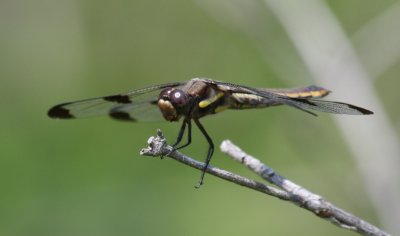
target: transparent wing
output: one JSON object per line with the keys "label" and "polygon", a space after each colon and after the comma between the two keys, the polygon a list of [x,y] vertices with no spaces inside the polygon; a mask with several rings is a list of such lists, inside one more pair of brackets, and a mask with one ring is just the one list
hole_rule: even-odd
{"label": "transparent wing", "polygon": [[363,108],[350,104],[339,102],[321,100],[311,99],[292,99],[287,101],[286,100],[286,104],[297,108],[301,110],[306,111],[312,114],[314,114],[308,110],[312,110],[324,112],[336,114],[359,115],[364,115],[373,114],[373,112]]}
{"label": "transparent wing", "polygon": [[109,115],[115,119],[135,121],[147,121],[162,120],[162,116],[158,110],[157,103],[158,97],[161,90],[167,87],[177,87],[182,85],[185,83],[169,83],[135,90],[125,93],[103,97],[94,98],[82,100],[60,104],[53,107],[48,111],[48,115],[52,118],[70,119],[77,118],[83,118],[104,115]]}
{"label": "transparent wing", "polygon": [[311,86],[303,88],[293,89],[260,89],[216,81],[205,79],[210,83],[217,85],[219,89],[236,93],[251,94],[265,98],[267,103],[276,104],[282,104],[291,106],[316,116],[311,110],[337,114],[360,115],[364,115],[373,114],[373,112],[357,106],[345,103],[339,102],[321,100],[315,99],[327,95],[329,91],[320,87],[315,86]]}
{"label": "transparent wing", "polygon": [[109,115],[113,118],[118,120],[133,121],[163,121],[165,120],[162,115],[157,105],[157,100],[153,100],[149,103],[140,103],[126,104],[114,107],[110,110]]}
{"label": "transparent wing", "polygon": [[[271,99],[279,103],[291,106],[311,114],[317,115],[309,110],[312,110],[324,112],[336,114],[359,115],[373,114],[373,112],[363,108],[353,105],[345,103],[339,102],[320,100],[312,98],[295,98],[278,95],[279,96],[274,95]],[[270,93],[266,93],[262,91],[258,91],[254,91],[260,96],[270,97],[271,95]]]}

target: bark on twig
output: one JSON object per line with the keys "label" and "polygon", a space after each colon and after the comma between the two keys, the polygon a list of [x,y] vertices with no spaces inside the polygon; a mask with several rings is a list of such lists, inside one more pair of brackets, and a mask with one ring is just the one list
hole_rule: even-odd
{"label": "bark on twig", "polygon": [[[221,150],[233,158],[246,166],[265,180],[277,186],[282,189],[274,188],[231,172],[209,165],[206,172],[215,176],[231,182],[269,195],[287,201],[294,203],[294,204],[312,212],[319,217],[329,221],[338,226],[343,228],[352,230],[363,235],[385,236],[390,235],[373,225],[337,207],[331,203],[325,200],[320,196],[311,192],[297,184],[279,175],[272,169],[257,159],[244,152],[230,141],[224,141],[221,145]],[[156,137],[149,138],[148,142],[149,146],[141,150],[140,154],[146,156],[167,156],[187,165],[200,170],[204,169],[204,163],[195,160],[189,157],[184,155],[178,151],[172,151],[172,147],[167,145],[166,140],[159,129]]]}
{"label": "bark on twig", "polygon": [[331,203],[325,200],[320,196],[311,192],[299,185],[279,175],[271,168],[243,151],[229,140],[222,141],[221,148],[222,152],[226,153],[235,160],[240,162],[267,181],[281,188],[291,195],[290,201],[295,204],[312,212],[322,218],[328,220],[334,224],[344,228],[353,230],[363,235],[388,235],[387,233],[367,222],[337,207]]}

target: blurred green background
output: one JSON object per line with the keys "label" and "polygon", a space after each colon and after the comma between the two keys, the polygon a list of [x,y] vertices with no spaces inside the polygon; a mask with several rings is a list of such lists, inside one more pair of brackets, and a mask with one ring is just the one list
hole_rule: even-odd
{"label": "blurred green background", "polygon": [[[207,175],[204,186],[198,190],[193,188],[201,173],[169,159],[139,157],[139,150],[144,147],[149,136],[154,135],[157,128],[161,128],[171,144],[175,140],[180,123],[141,123],[135,124],[116,122],[107,117],[67,121],[50,120],[46,115],[48,109],[57,103],[117,93],[153,84],[187,80],[194,77],[208,77],[218,80],[258,87],[293,87],[314,84],[309,73],[282,27],[266,5],[263,13],[253,17],[267,26],[250,36],[216,19],[202,1],[145,1],[1,0],[0,5],[0,91],[1,97],[0,136],[1,150],[0,235],[266,235],[354,235],[354,233],[336,227],[295,206]],[[383,225],[365,190],[365,183],[360,176],[348,147],[330,115],[322,114],[317,118],[287,107],[277,107],[272,109],[224,112],[214,117],[204,118],[203,123],[217,145],[224,139],[230,139],[251,154],[258,157],[280,173],[354,214],[379,226]],[[357,33],[360,28],[391,7],[399,1],[350,1],[340,0],[325,2],[349,37]],[[398,107],[400,65],[398,61],[374,78],[373,84],[398,135],[400,114]],[[253,178],[259,179],[244,167],[221,154],[217,148],[212,161],[213,165]],[[203,161],[208,144],[196,129],[193,144],[182,152],[196,159]],[[253,39],[263,33],[266,51],[261,51]],[[286,71],[293,76],[282,78],[278,71]],[[237,24],[242,19],[234,19],[231,23]]]}

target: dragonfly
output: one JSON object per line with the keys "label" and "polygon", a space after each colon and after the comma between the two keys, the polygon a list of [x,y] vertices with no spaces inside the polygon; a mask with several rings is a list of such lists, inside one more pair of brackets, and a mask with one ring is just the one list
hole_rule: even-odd
{"label": "dragonfly", "polygon": [[[216,114],[228,109],[237,110],[268,107],[282,105],[286,105],[316,116],[315,111],[337,114],[358,115],[369,115],[374,113],[364,108],[341,102],[323,100],[319,99],[331,93],[327,89],[317,86],[312,86],[288,89],[257,88],[218,81],[206,78],[194,78],[184,82],[175,82],[156,85],[134,90],[124,93],[63,103],[52,107],[48,112],[48,116],[52,118],[68,119],[92,117],[102,115],[107,115],[117,120],[136,122],[145,121],[157,121],[164,120],[172,122],[183,120],[176,140],[172,145],[173,151],[189,146],[192,141],[192,120],[208,143],[208,149],[204,167],[201,174],[199,182],[195,187],[200,187],[204,182],[204,177],[214,152],[214,142],[200,121],[200,118],[210,115]],[[181,143],[187,129],[187,139],[185,144]]]}

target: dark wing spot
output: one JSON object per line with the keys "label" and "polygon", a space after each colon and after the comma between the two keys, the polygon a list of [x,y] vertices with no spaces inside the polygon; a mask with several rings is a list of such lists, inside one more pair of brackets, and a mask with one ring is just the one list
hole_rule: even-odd
{"label": "dark wing spot", "polygon": [[107,96],[103,98],[106,101],[115,102],[123,104],[128,104],[132,102],[129,97],[130,96],[124,95],[113,95],[111,96]]}
{"label": "dark wing spot", "polygon": [[347,104],[349,107],[358,111],[365,115],[375,114],[373,112],[364,108],[359,107],[354,105],[348,104]]}
{"label": "dark wing spot", "polygon": [[136,120],[129,115],[130,114],[122,111],[115,111],[117,112],[113,112],[109,113],[110,117],[111,117],[118,120],[127,121],[131,121],[135,122]]}
{"label": "dark wing spot", "polygon": [[64,104],[57,105],[51,108],[47,113],[49,117],[54,118],[58,118],[67,119],[76,118],[69,112],[71,111],[63,107],[66,105],[68,105],[68,103],[64,103]]}

